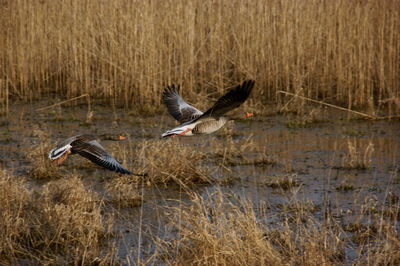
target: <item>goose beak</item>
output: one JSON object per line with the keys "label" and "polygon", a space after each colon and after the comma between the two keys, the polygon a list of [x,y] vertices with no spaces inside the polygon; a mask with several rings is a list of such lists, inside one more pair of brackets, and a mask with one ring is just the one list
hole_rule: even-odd
{"label": "goose beak", "polygon": [[121,135],[117,138],[120,140],[125,140],[126,138],[126,137]]}
{"label": "goose beak", "polygon": [[246,112],[245,117],[247,118],[255,116],[254,115],[254,113],[248,112]]}

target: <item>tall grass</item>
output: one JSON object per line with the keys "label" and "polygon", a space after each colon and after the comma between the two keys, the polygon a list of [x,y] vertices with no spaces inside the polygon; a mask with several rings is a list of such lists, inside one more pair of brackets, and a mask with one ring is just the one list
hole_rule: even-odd
{"label": "tall grass", "polygon": [[25,262],[40,264],[91,264],[100,259],[102,248],[102,241],[109,236],[112,225],[112,217],[102,214],[102,201],[97,194],[86,189],[79,178],[72,176],[66,180],[54,181],[44,186],[40,194],[29,189],[27,182],[9,174],[5,171],[0,171],[0,213],[2,218],[0,222],[0,265],[10,265]]}
{"label": "tall grass", "polygon": [[183,85],[187,97],[192,98],[199,92],[222,92],[223,88],[232,85],[245,78],[257,79],[256,95],[259,103],[280,99],[276,90],[299,91],[306,96],[344,105],[351,108],[366,108],[372,113],[384,104],[392,112],[400,96],[398,75],[400,68],[400,2],[396,0],[339,0],[335,1],[321,0],[292,1],[276,0],[243,2],[238,0],[208,1],[193,0],[187,1],[158,0],[146,1],[115,0],[111,1],[41,1],[5,0],[0,2],[0,107],[7,110],[10,100],[17,99],[28,101],[48,95],[56,95],[70,97],[86,93],[114,104],[130,107],[149,104],[160,106],[160,91],[166,83],[176,82]]}
{"label": "tall grass", "polygon": [[[294,201],[283,205],[281,215],[283,219],[274,230],[268,220],[276,217],[267,212],[269,208],[261,201],[258,210],[254,208],[254,204],[248,199],[243,199],[217,190],[214,194],[209,192],[205,198],[193,193],[189,204],[182,203],[177,207],[173,207],[168,210],[171,226],[179,231],[179,239],[167,240],[159,239],[157,245],[159,250],[156,254],[168,264],[177,265],[343,265],[349,262],[346,256],[346,249],[357,247],[354,251],[352,265],[397,265],[400,260],[400,239],[395,226],[399,212],[398,202],[390,206],[382,206],[373,214],[367,203],[362,206],[363,211],[355,218],[350,215],[341,221],[328,213],[323,222],[316,220],[312,213],[318,208],[311,202]],[[371,224],[364,224],[360,221],[367,219]],[[347,219],[354,222],[348,223],[342,221]]]}

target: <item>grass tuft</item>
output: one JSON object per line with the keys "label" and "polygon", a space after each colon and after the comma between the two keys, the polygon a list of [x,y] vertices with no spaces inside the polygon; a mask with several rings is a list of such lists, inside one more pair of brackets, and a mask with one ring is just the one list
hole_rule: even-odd
{"label": "grass tuft", "polygon": [[345,181],[341,183],[336,187],[337,192],[338,191],[344,191],[342,192],[350,191],[354,190],[354,188],[353,184],[352,184],[347,181]]}
{"label": "grass tuft", "polygon": [[211,152],[207,153],[210,158],[219,158],[219,160],[222,164],[230,166],[244,165],[265,166],[273,166],[277,164],[275,159],[269,154],[265,146],[257,144],[251,135],[245,138],[242,138],[235,140],[232,135],[228,134],[222,142],[220,139],[214,139],[210,141]]}
{"label": "grass tuft", "polygon": [[202,165],[202,159],[204,154],[191,146],[186,145],[178,139],[174,139],[155,141],[145,141],[141,143],[139,150],[142,150],[147,164],[146,167],[146,171],[148,171],[148,175],[145,179],[148,185],[155,184],[164,184],[175,183],[181,186],[185,186],[202,183],[211,183],[213,180],[207,168]]}
{"label": "grass tuft", "polygon": [[272,243],[264,238],[264,234],[265,228],[259,225],[255,214],[250,203],[245,201],[243,205],[237,205],[227,199],[227,197],[220,192],[208,195],[208,201],[196,194],[192,194],[191,204],[183,204],[178,207],[171,208],[169,212],[171,219],[171,223],[178,231],[180,236],[179,240],[167,242],[159,240],[160,253],[164,256],[164,259],[167,264],[172,263],[180,265],[187,265],[191,264],[202,265],[208,265],[212,264],[221,265],[244,265],[281,264],[283,261],[278,252],[272,247]]}
{"label": "grass tuft", "polygon": [[374,152],[374,146],[372,142],[370,142],[367,144],[357,143],[355,138],[354,140],[347,140],[347,148],[348,150],[342,160],[342,168],[349,169],[368,169],[372,167],[371,162],[372,164],[372,156]]}
{"label": "grass tuft", "polygon": [[278,188],[279,188],[283,190],[289,190],[295,187],[301,186],[297,178],[297,175],[295,174],[292,175],[284,175],[275,177],[274,176],[272,180],[266,183],[267,186],[275,189]]}
{"label": "grass tuft", "polygon": [[108,234],[112,224],[112,219],[102,215],[101,210],[102,202],[96,194],[87,190],[79,178],[73,177],[63,180],[53,181],[44,186],[40,194],[35,193],[27,188],[27,183],[23,180],[17,179],[2,171],[0,175],[0,214],[2,218],[0,222],[0,263],[13,263],[21,262],[23,258],[35,263],[74,264],[90,264],[100,260],[102,241]]}
{"label": "grass tuft", "polygon": [[49,139],[50,139],[46,133],[46,132],[40,129],[35,129],[33,132],[34,137],[38,138],[40,143],[30,147],[26,155],[27,159],[31,162],[32,166],[29,172],[29,177],[36,179],[56,179],[62,177],[59,167],[48,158],[48,154],[51,149],[54,148],[54,144],[50,144]]}
{"label": "grass tuft", "polygon": [[111,202],[115,205],[120,208],[131,208],[136,207],[141,205],[143,199],[139,191],[138,186],[141,177],[133,176],[128,176],[124,175],[126,176],[122,176],[114,178],[109,182],[107,183],[106,188],[108,192],[111,196]]}

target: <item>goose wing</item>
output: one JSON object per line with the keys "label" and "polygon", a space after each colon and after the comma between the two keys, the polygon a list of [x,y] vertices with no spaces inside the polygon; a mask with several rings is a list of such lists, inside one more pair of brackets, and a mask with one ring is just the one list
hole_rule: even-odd
{"label": "goose wing", "polygon": [[165,88],[163,92],[162,99],[163,102],[167,107],[169,114],[175,118],[175,119],[181,123],[191,120],[200,116],[204,113],[189,104],[179,95],[179,86],[172,85]]}
{"label": "goose wing", "polygon": [[64,140],[57,144],[57,146],[50,151],[48,157],[49,159],[54,160],[59,158],[62,156],[72,148],[71,143],[76,140],[79,136],[80,135],[76,136],[70,137]]}
{"label": "goose wing", "polygon": [[71,143],[72,151],[77,153],[93,162],[98,165],[113,171],[123,174],[134,174],[128,170],[124,167],[113,157],[104,149],[94,136],[90,135],[81,135],[75,140]]}
{"label": "goose wing", "polygon": [[255,82],[254,80],[245,80],[242,84],[235,87],[229,91],[224,95],[218,99],[213,106],[196,119],[197,120],[203,119],[211,117],[216,119],[228,112],[238,107],[247,100],[254,86]]}

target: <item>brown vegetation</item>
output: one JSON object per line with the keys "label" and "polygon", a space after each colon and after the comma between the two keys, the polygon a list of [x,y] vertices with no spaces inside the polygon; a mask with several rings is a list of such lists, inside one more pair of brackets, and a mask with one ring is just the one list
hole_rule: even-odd
{"label": "brown vegetation", "polygon": [[113,178],[106,186],[108,192],[111,196],[111,202],[118,207],[123,208],[132,207],[136,207],[141,205],[143,198],[140,194],[138,187],[138,184],[142,183],[140,179],[142,179],[141,177],[124,175],[120,177]]}
{"label": "brown vegetation", "polygon": [[30,147],[25,155],[32,165],[32,167],[29,173],[29,176],[35,179],[53,179],[62,177],[60,170],[55,163],[48,159],[48,155],[49,151],[53,148],[52,144],[49,142],[49,137],[47,133],[39,128],[34,126],[34,130],[31,132],[32,136],[39,139],[40,141],[39,143]]}
{"label": "brown vegetation", "polygon": [[160,252],[168,263],[173,263],[179,265],[186,265],[190,264],[201,265],[246,265],[281,264],[283,261],[278,251],[273,248],[273,244],[264,238],[268,229],[260,225],[253,209],[251,203],[247,202],[237,205],[229,200],[220,192],[213,195],[209,195],[209,200],[204,199],[198,195],[193,194],[191,204],[183,204],[170,210],[171,218],[171,223],[178,229],[181,236],[177,241],[166,242],[160,241],[159,245],[161,249]]}
{"label": "brown vegetation", "polygon": [[[387,195],[388,202],[380,202],[373,196],[367,196],[361,205],[353,207],[352,211],[335,215],[310,200],[304,201],[298,199],[297,191],[292,191],[286,203],[277,206],[279,211],[273,211],[268,203],[226,193],[217,190],[202,195],[189,191],[190,200],[178,200],[173,207],[163,207],[170,222],[166,227],[168,238],[163,235],[152,235],[156,250],[146,262],[186,265],[190,264],[201,265],[217,264],[226,265],[298,265],[313,265],[321,263],[332,264],[342,264],[348,261],[345,251],[346,247],[354,248],[357,255],[352,261],[355,265],[374,264],[397,265],[400,260],[399,248],[400,240],[396,227],[399,217],[399,198],[390,191]],[[24,262],[43,264],[111,264],[119,261],[115,254],[115,236],[126,229],[113,227],[116,208],[106,208],[103,201],[96,193],[85,188],[79,176],[71,175],[59,180],[49,182],[36,192],[22,179],[2,171],[0,177],[0,264],[14,264]],[[139,206],[143,199],[138,195],[136,181],[127,175],[110,181],[106,187],[112,196],[111,204],[120,208]],[[316,212],[325,211],[324,218],[318,220]]]}
{"label": "brown vegetation", "polygon": [[221,139],[211,139],[208,144],[210,147],[207,157],[215,159],[223,165],[231,166],[240,165],[249,165],[260,166],[275,165],[276,163],[275,159],[268,152],[265,145],[260,145],[254,140],[254,136],[251,135],[247,137],[234,140],[233,136],[234,134],[232,128],[221,129],[222,133],[219,133],[220,137],[222,135],[225,141],[221,141]]}
{"label": "brown vegetation", "polygon": [[26,187],[28,183],[3,171],[0,174],[0,224],[0,264],[17,264],[26,258],[30,263],[77,264],[90,264],[100,259],[102,239],[109,234],[112,223],[112,219],[101,213],[102,200],[94,193],[85,189],[80,179],[73,177],[58,181],[51,182],[44,186],[39,195]]}
{"label": "brown vegetation", "polygon": [[291,189],[300,185],[298,180],[297,179],[297,175],[295,174],[291,174],[293,175],[285,174],[287,175],[277,176],[272,178],[266,185],[272,188],[279,188],[283,190],[287,190]]}
{"label": "brown vegetation", "polygon": [[[206,199],[196,194],[192,194],[192,201],[188,204],[183,204],[169,209],[172,227],[178,229],[180,239],[168,241],[158,240],[158,256],[168,263],[178,265],[208,265],[212,264],[223,265],[316,265],[322,264],[333,265],[342,264],[346,261],[345,254],[346,245],[351,245],[349,237],[344,233],[344,229],[349,231],[351,227],[355,238],[362,237],[366,232],[370,232],[366,241],[360,241],[358,258],[354,261],[354,265],[363,265],[364,263],[394,265],[400,261],[400,254],[397,250],[400,246],[400,239],[394,226],[397,221],[385,216],[380,212],[371,216],[362,212],[356,220],[360,221],[367,218],[373,223],[356,227],[343,224],[328,214],[323,224],[314,220],[312,214],[316,209],[312,202],[294,203],[287,205],[290,212],[282,214],[284,221],[278,229],[271,229],[268,223],[268,209],[262,208],[256,213],[250,201],[217,191],[212,194],[207,195]],[[388,209],[399,212],[398,206],[382,206],[382,210]]]}
{"label": "brown vegetation", "polygon": [[244,2],[236,0],[214,1],[133,1],[120,0],[106,1],[35,1],[5,0],[0,3],[0,108],[7,111],[11,99],[21,99],[27,101],[47,95],[68,98],[88,93],[92,98],[107,99],[112,105],[117,104],[154,111],[160,104],[160,91],[166,83],[176,82],[181,84],[189,100],[195,98],[198,93],[221,93],[223,89],[245,78],[255,78],[257,83],[253,99],[265,103],[270,100],[279,100],[282,96],[277,94],[278,89],[288,91],[312,98],[340,104],[349,108],[365,107],[372,115],[383,106],[389,107],[389,114],[398,112],[400,79],[398,79],[400,55],[400,6],[398,0],[334,1],[290,1],[276,0]]}
{"label": "brown vegetation", "polygon": [[119,147],[118,154],[123,155],[129,158],[135,158],[135,161],[130,168],[135,170],[135,172],[145,172],[149,175],[143,178],[130,178],[128,179],[131,184],[137,186],[143,184],[148,186],[157,185],[165,185],[173,183],[184,187],[195,184],[208,183],[212,181],[208,168],[204,166],[202,159],[205,157],[204,153],[191,145],[186,144],[178,138],[174,138],[167,140],[159,140],[143,141],[135,145],[131,144]]}
{"label": "brown vegetation", "polygon": [[354,138],[354,139],[347,141],[347,147],[348,151],[342,159],[342,167],[349,169],[367,169],[371,167],[372,160],[372,156],[374,152],[374,146],[372,142],[367,143],[363,143]]}

